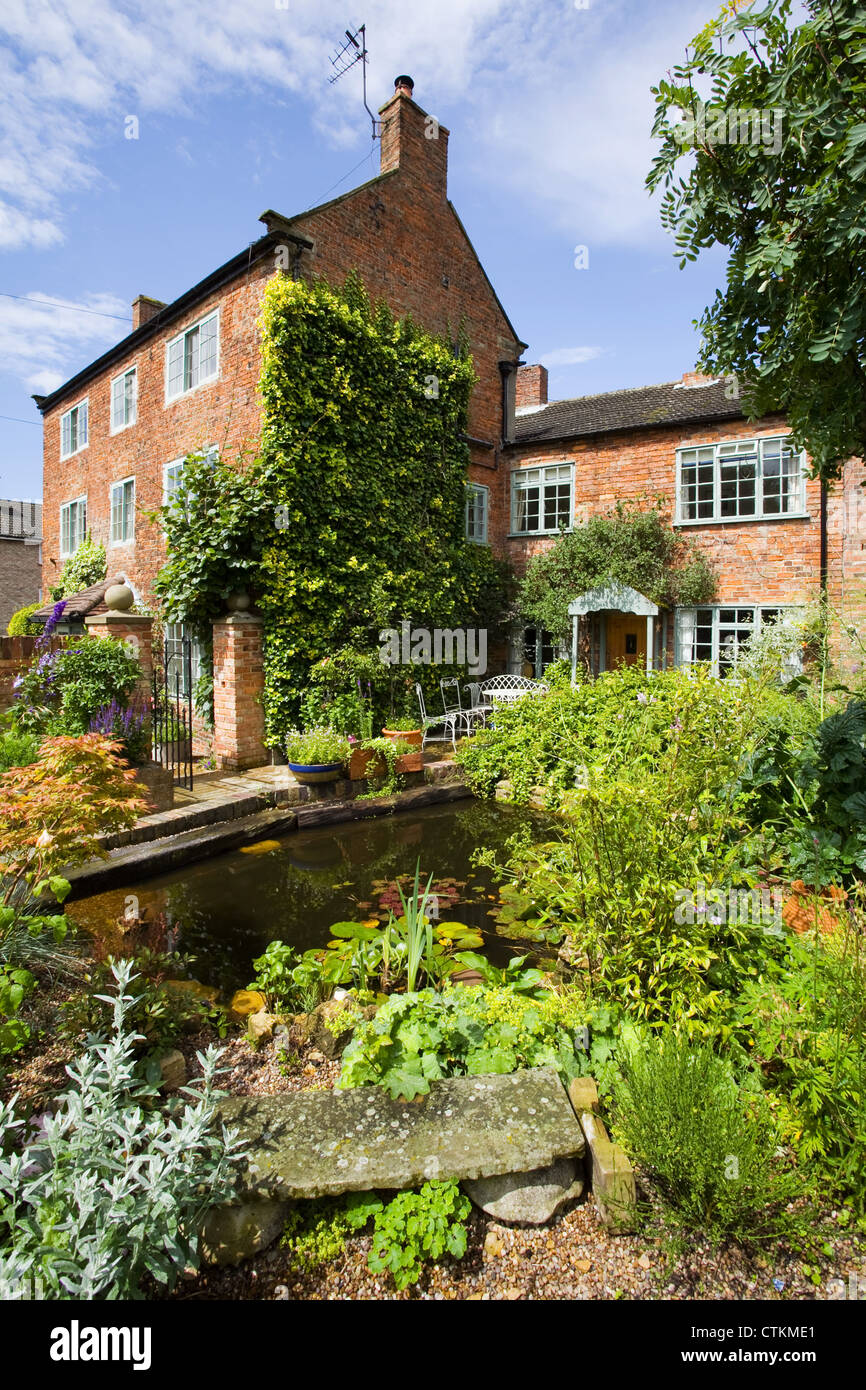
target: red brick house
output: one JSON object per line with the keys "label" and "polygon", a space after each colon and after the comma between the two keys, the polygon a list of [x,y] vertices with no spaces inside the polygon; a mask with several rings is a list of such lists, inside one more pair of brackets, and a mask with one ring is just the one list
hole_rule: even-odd
{"label": "red brick house", "polygon": [[[828,492],[806,476],[807,458],[791,450],[782,416],[747,421],[728,381],[686,372],[681,381],[549,403],[544,366],[521,366],[517,377],[515,441],[506,451],[509,527],[505,550],[516,569],[523,570],[531,556],[552,543],[559,526],[579,525],[591,514],[608,511],[618,499],[664,498],[669,521],[704,548],[718,575],[718,596],[711,605],[660,616],[655,625],[654,665],[707,660],[724,670],[726,648],[743,642],[757,627],[817,598],[825,581],[842,649],[853,665],[858,659],[858,643],[845,635],[845,625],[861,626],[866,615],[866,511],[862,460],[848,462],[842,482]],[[647,659],[647,632],[642,613],[600,610],[592,616],[595,666]],[[554,657],[551,637],[529,628],[513,654],[513,663],[538,671]]]}
{"label": "red brick house", "polygon": [[258,448],[261,420],[259,393],[260,359],[258,318],[266,282],[277,272],[341,283],[352,269],[359,271],[372,300],[385,299],[398,314],[410,314],[431,332],[457,335],[462,321],[469,335],[478,381],[469,410],[470,478],[487,490],[475,493],[468,511],[476,532],[502,548],[507,527],[500,488],[489,484],[501,474],[503,442],[513,410],[516,369],[523,348],[447,195],[448,132],[413,102],[411,78],[397,78],[395,93],[381,110],[381,173],[361,187],[296,217],[264,212],[265,235],[169,305],[140,295],[133,304],[133,332],[50,395],[36,398],[44,419],[44,586],[55,582],[63,563],[87,532],[106,545],[109,573],[125,575],[139,598],[146,600],[165,555],[162,534],[143,514],[164,504],[187,453],[217,447],[228,457]]}
{"label": "red brick house", "polygon": [[[374,299],[383,298],[400,314],[409,313],[430,330],[455,336],[462,321],[467,328],[478,379],[471,404],[468,439],[471,449],[466,521],[468,536],[507,557],[518,571],[559,532],[620,499],[664,496],[671,520],[705,548],[719,573],[718,600],[699,609],[659,615],[605,608],[589,611],[597,669],[624,660],[722,663],[725,644],[741,641],[763,622],[816,597],[823,581],[842,620],[857,623],[866,610],[866,532],[859,460],[847,465],[844,483],[828,495],[805,476],[806,461],[787,447],[785,421],[775,416],[750,425],[725,383],[687,373],[679,382],[548,403],[546,369],[518,364],[523,348],[447,195],[448,132],[414,103],[411,79],[398,77],[394,95],[381,110],[381,173],[361,187],[301,215],[262,214],[266,234],[169,305],[141,296],[134,302],[132,333],[50,395],[36,398],[44,419],[44,592],[86,532],[106,544],[109,574],[123,574],[145,602],[165,555],[162,534],[145,516],[170,496],[187,453],[216,447],[228,456],[257,449],[261,424],[258,314],[266,283],[276,272],[340,282],[355,268]],[[510,664],[539,672],[555,655],[549,634],[530,631],[516,635]]]}

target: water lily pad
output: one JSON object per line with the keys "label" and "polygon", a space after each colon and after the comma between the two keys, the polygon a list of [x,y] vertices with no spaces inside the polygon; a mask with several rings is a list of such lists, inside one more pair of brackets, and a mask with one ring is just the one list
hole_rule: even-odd
{"label": "water lily pad", "polygon": [[341,922],[332,925],[330,929],[332,936],[341,939],[373,940],[380,934],[377,927],[368,923],[356,922]]}

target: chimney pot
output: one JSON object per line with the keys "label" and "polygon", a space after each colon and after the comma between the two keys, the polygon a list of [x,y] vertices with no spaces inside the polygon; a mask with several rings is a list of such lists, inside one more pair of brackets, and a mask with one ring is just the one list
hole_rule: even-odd
{"label": "chimney pot", "polygon": [[395,92],[403,92],[411,98],[414,90],[414,81],[409,75],[401,75],[395,78]]}

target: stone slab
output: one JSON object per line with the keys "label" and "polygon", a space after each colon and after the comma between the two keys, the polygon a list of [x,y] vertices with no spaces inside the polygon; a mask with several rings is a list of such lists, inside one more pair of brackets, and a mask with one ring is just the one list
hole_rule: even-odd
{"label": "stone slab", "polygon": [[411,1102],[393,1101],[379,1086],[340,1091],[305,1091],[271,1096],[230,1098],[219,1104],[222,1118],[252,1144],[245,1188],[253,1195],[284,1200],[372,1189],[406,1189],[432,1179],[472,1179],[541,1169],[564,1157],[581,1157],[585,1148],[583,1134],[556,1072],[547,1067],[508,1074],[453,1078],[432,1083],[430,1093]]}

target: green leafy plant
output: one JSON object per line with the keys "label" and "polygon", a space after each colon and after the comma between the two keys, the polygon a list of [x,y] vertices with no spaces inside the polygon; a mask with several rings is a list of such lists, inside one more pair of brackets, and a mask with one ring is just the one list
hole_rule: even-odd
{"label": "green leafy plant", "polygon": [[776,1154],[781,1139],[769,1105],[757,1086],[745,1090],[737,1081],[730,1063],[716,1055],[711,1045],[698,1043],[672,1030],[659,1037],[649,1037],[625,1053],[622,1062],[624,1079],[616,1092],[616,1127],[628,1152],[651,1179],[674,1221],[687,1229],[703,1231],[715,1244],[727,1236],[743,1240],[769,1240],[793,1233],[804,1221],[787,1208],[805,1192],[805,1180]]}
{"label": "green leafy plant", "polygon": [[184,986],[183,976],[188,973],[193,962],[193,957],[162,953],[143,948],[119,962],[113,959],[92,964],[85,989],[78,991],[61,1006],[61,1033],[75,1040],[98,1029],[104,1013],[102,1005],[119,965],[128,960],[136,971],[136,994],[128,1009],[127,1021],[148,1053],[152,1054],[163,1050],[185,1032],[195,1032],[212,1021],[213,1011],[209,1002]]}
{"label": "green leafy plant", "polygon": [[32,732],[20,731],[13,726],[0,731],[0,773],[8,771],[10,768],[24,766],[34,763],[38,757],[40,740],[38,736]]}
{"label": "green leafy plant", "polygon": [[284,747],[287,760],[292,763],[308,765],[347,764],[350,753],[350,746],[347,738],[328,728],[317,728],[305,732],[291,731],[285,736]]}
{"label": "green leafy plant", "polygon": [[394,994],[381,1006],[372,1020],[358,1027],[343,1056],[339,1087],[346,1088],[369,1084],[381,1084],[393,1098],[411,1099],[429,1091],[430,1081],[453,1075],[504,1074],[526,1067],[554,1066],[565,1081],[584,1073],[589,1062],[584,1040],[593,1012],[576,990],[562,996],[549,991],[546,1000],[534,1000],[509,989],[455,986],[439,994],[429,988],[413,994]]}
{"label": "green leafy plant", "polygon": [[174,1115],[156,1106],[156,1087],[139,1079],[135,1055],[136,1036],[130,1029],[132,962],[122,962],[114,968],[113,1025],[108,1041],[94,1039],[68,1071],[71,1083],[35,1136],[10,1105],[0,1104],[0,1299],[32,1297],[34,1284],[44,1299],[141,1298],[149,1279],[169,1290],[186,1267],[198,1263],[200,1226],[209,1207],[230,1201],[236,1190],[238,1166],[244,1155],[235,1134],[220,1124],[216,1110],[219,1053],[215,1049],[199,1054],[203,1080],[185,1089],[186,1103]]}
{"label": "green leafy plant", "polygon": [[86,636],[79,639],[75,645],[39,655],[20,679],[16,692],[16,716],[21,725],[36,732],[76,737],[89,732],[92,718],[113,703],[125,706],[141,674],[139,663],[122,642],[109,638]]}
{"label": "green leafy plant", "polygon": [[446,1254],[460,1260],[465,1253],[467,1237],[466,1222],[471,1212],[471,1203],[455,1181],[428,1181],[417,1191],[402,1192],[375,1212],[373,1244],[367,1263],[374,1272],[390,1272],[397,1288],[402,1290],[419,1280],[424,1260],[436,1261]]}
{"label": "green leafy plant", "polygon": [[106,576],[106,553],[104,544],[95,542],[89,534],[82,541],[72,556],[66,560],[58,583],[50,588],[50,596],[55,602],[72,596],[104,580]]}
{"label": "green leafy plant", "polygon": [[773,977],[747,982],[740,1001],[738,1033],[762,1074],[766,1086],[775,1098],[781,1131],[803,1162],[817,1171],[823,1184],[852,1199],[859,1212],[866,1210],[866,960],[864,956],[864,891],[861,884],[841,924],[826,934],[816,926],[807,936],[790,939],[783,968]]}

